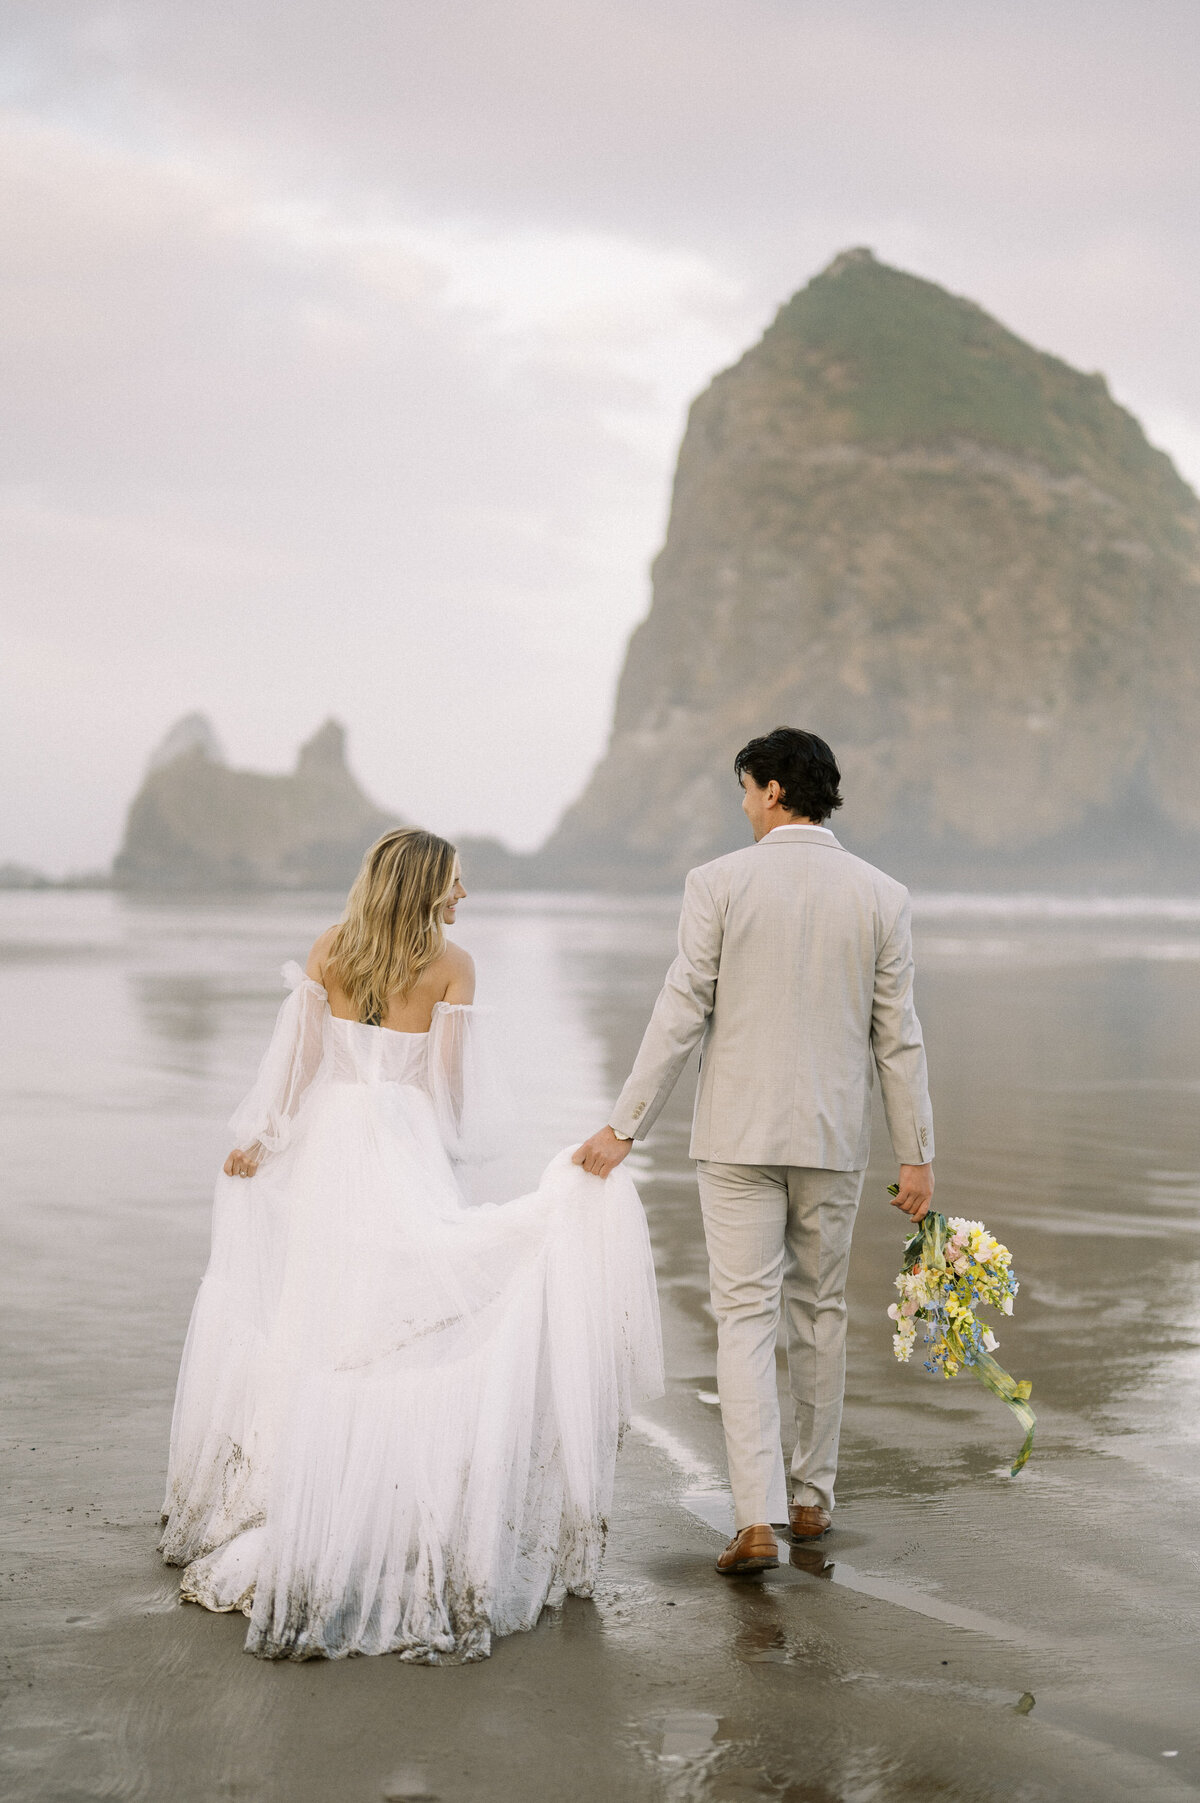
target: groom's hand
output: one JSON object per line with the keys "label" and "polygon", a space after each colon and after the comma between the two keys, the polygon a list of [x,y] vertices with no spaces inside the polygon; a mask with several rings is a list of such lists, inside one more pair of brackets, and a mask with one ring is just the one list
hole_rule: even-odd
{"label": "groom's hand", "polygon": [[892,1199],[892,1205],[902,1210],[915,1222],[920,1222],[928,1211],[932,1200],[934,1185],[932,1165],[902,1165],[900,1169],[898,1193]]}
{"label": "groom's hand", "polygon": [[633,1140],[621,1139],[610,1126],[606,1126],[580,1146],[573,1155],[573,1163],[598,1176],[604,1178],[622,1162],[632,1148]]}

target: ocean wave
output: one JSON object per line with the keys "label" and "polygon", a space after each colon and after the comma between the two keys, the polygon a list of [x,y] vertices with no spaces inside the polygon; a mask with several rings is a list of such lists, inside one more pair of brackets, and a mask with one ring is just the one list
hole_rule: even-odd
{"label": "ocean wave", "polygon": [[1093,895],[1076,896],[1034,892],[988,893],[954,892],[914,892],[911,901],[915,920],[971,919],[1004,920],[1028,922],[1128,922],[1200,923],[1200,897],[1128,895],[1115,896]]}

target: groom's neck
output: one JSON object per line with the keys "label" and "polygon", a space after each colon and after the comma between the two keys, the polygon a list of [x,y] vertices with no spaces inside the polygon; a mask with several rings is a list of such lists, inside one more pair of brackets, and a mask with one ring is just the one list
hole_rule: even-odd
{"label": "groom's neck", "polygon": [[820,824],[806,816],[788,813],[780,808],[764,815],[760,823],[762,829],[756,838],[761,839],[777,827],[786,826],[810,826]]}

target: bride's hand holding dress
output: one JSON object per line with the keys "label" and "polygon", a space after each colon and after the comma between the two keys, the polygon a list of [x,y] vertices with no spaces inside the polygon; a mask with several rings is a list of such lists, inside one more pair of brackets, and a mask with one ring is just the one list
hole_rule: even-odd
{"label": "bride's hand holding dress", "polygon": [[233,1177],[252,1178],[255,1174],[262,1157],[262,1148],[255,1144],[246,1149],[236,1148],[230,1153],[223,1166],[224,1175]]}

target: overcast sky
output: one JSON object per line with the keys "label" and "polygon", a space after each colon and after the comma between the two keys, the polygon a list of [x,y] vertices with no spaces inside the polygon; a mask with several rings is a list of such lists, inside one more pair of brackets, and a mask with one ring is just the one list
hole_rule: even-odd
{"label": "overcast sky", "polygon": [[648,563],[662,538],[674,458],[689,398],[758,336],[780,304],[841,249],[854,243],[975,299],[1032,342],[1104,374],[1194,484],[1200,483],[1200,162],[1196,103],[1200,10],[1193,0],[820,0],[288,0],[6,1],[0,83],[0,368],[4,429],[0,496],[5,628],[1,856],[58,871],[107,863],[149,751],[182,712],[205,710],[235,764],[281,770],[328,713],[346,721],[353,765],[374,797],[444,832],[492,831],[523,847],[541,840],[603,749],[625,640],[649,604]]}

